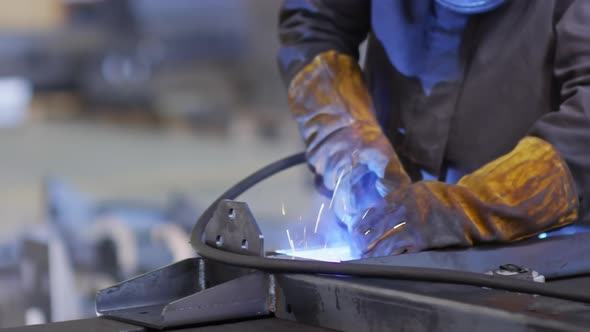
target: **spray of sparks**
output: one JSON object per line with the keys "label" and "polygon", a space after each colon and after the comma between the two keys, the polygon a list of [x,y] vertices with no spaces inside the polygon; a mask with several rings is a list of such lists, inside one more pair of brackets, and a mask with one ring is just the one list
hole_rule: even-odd
{"label": "spray of sparks", "polygon": [[[332,209],[333,205],[339,189],[341,185],[341,182],[345,173],[345,170],[342,170],[338,177],[337,181],[334,188],[333,194],[329,203],[328,208]],[[326,204],[322,203],[319,208],[314,228],[314,234],[317,234],[322,217],[324,209]],[[296,250],[294,241],[290,234],[290,230],[286,229],[287,238],[290,248],[291,254],[294,259]],[[340,248],[334,248],[337,249],[338,256],[346,257],[350,256],[348,246]],[[303,248],[306,249],[308,248],[307,236],[307,225],[303,225]],[[286,214],[285,207],[284,203],[281,203],[281,213],[284,217]],[[326,239],[323,246],[324,253],[328,246],[328,240]],[[343,209],[346,210],[347,209],[345,200],[342,198]],[[331,257],[328,261],[341,261],[342,259],[333,260]],[[367,210],[363,216],[363,220],[367,214],[368,214],[369,210]],[[342,255],[343,254],[339,251],[346,252],[348,256]],[[302,222],[302,216],[300,216],[298,221]],[[285,250],[280,250],[276,252],[281,252],[286,253]],[[315,260],[318,258],[314,256]],[[302,251],[306,253],[306,250]],[[310,252],[314,252],[312,249]],[[348,259],[353,259],[349,257]]]}

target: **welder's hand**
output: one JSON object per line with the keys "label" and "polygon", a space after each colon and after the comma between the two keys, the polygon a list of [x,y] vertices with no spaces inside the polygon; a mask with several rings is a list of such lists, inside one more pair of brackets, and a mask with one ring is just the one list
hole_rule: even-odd
{"label": "welder's hand", "polygon": [[[296,75],[289,87],[289,95],[290,107],[305,142],[307,158],[315,173],[323,177],[323,184],[327,189],[334,191],[338,182],[347,174],[348,178],[341,194],[351,198],[354,206],[360,199],[359,194],[347,190],[367,189],[360,184],[369,184],[383,196],[399,187],[410,183],[410,179],[405,172],[391,144],[382,131],[374,116],[372,103],[363,82],[360,68],[353,57],[329,51],[319,55]],[[349,206],[353,210],[357,209],[353,206]]]}
{"label": "welder's hand", "polygon": [[439,182],[421,181],[405,187],[387,196],[382,202],[370,209],[365,217],[355,220],[351,232],[353,250],[363,257],[390,255],[453,246],[467,246],[483,242],[505,242],[519,240],[545,231],[572,223],[577,218],[578,202],[571,176],[565,163],[550,144],[538,138],[525,137],[512,152],[484,166],[475,172],[465,176],[455,186]]}
{"label": "welder's hand", "polygon": [[330,202],[330,207],[338,218],[338,221],[349,230],[356,217],[362,215],[369,208],[381,201],[385,195],[377,188],[381,188],[380,180],[375,173],[369,171],[366,165],[357,165],[342,173],[338,180]]}

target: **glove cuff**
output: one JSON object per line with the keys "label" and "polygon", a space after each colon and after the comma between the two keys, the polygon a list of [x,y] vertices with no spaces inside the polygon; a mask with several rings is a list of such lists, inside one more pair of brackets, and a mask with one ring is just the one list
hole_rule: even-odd
{"label": "glove cuff", "polygon": [[378,126],[373,110],[372,102],[364,83],[361,69],[353,57],[331,50],[319,54],[296,75],[291,82],[288,89],[288,94],[291,111],[298,122],[308,122],[313,117],[324,116],[323,124],[336,122],[340,124],[334,130],[353,123],[361,123],[372,126]]}
{"label": "glove cuff", "polygon": [[579,205],[572,176],[565,162],[551,144],[537,137],[527,136],[509,153],[485,165],[476,171],[461,178],[457,184],[468,188],[482,202],[489,206],[500,205],[512,207],[520,210],[525,224],[517,227],[498,227],[498,240],[517,240],[572,223],[577,220]]}
{"label": "glove cuff", "polygon": [[[325,185],[328,189],[333,190],[343,167],[347,168],[365,165],[379,177],[383,177],[394,171],[400,174],[391,180],[398,182],[410,183],[391,144],[383,132],[374,114],[372,101],[364,83],[361,68],[353,57],[333,51],[327,51],[318,55],[295,76],[290,84],[288,92],[291,111],[299,126],[300,132],[305,142],[308,161],[313,167],[315,172],[323,176]],[[354,152],[358,152],[358,156],[354,157]]]}

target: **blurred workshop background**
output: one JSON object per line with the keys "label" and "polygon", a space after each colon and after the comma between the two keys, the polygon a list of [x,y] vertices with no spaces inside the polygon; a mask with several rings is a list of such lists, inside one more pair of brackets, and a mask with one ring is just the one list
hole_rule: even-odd
{"label": "blurred workshop background", "polygon": [[[277,73],[275,57],[278,46],[276,27],[279,0],[3,0],[0,4],[0,327],[94,316],[93,296],[98,289],[195,254],[188,243],[190,230],[201,211],[229,186],[271,161],[301,150],[300,138],[287,110],[285,89]],[[322,201],[313,195],[312,177],[303,165],[261,184],[241,199],[249,203],[264,232],[267,250],[281,249],[293,242],[284,233],[294,223],[293,236],[303,223],[319,223],[318,206]]]}

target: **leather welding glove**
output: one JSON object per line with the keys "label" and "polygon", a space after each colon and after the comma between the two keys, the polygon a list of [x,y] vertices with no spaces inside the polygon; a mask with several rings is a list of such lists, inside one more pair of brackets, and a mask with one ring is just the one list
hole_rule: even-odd
{"label": "leather welding glove", "polygon": [[353,251],[364,257],[384,256],[451,246],[470,246],[476,243],[517,241],[573,222],[577,219],[578,203],[572,178],[564,161],[549,143],[537,137],[525,137],[511,152],[489,163],[472,173],[465,176],[455,185],[438,182],[420,181],[392,193],[368,212],[364,218],[356,220],[351,232]]}
{"label": "leather welding glove", "polygon": [[380,199],[391,191],[411,183],[391,145],[376,120],[371,99],[364,84],[360,67],[353,57],[332,51],[328,51],[318,55],[296,75],[290,83],[288,92],[291,112],[297,122],[306,147],[306,154],[308,162],[316,174],[321,176],[325,187],[339,196],[333,203],[337,215],[343,219],[347,216],[356,214],[363,208],[358,205],[373,205],[376,201],[368,197]]}

